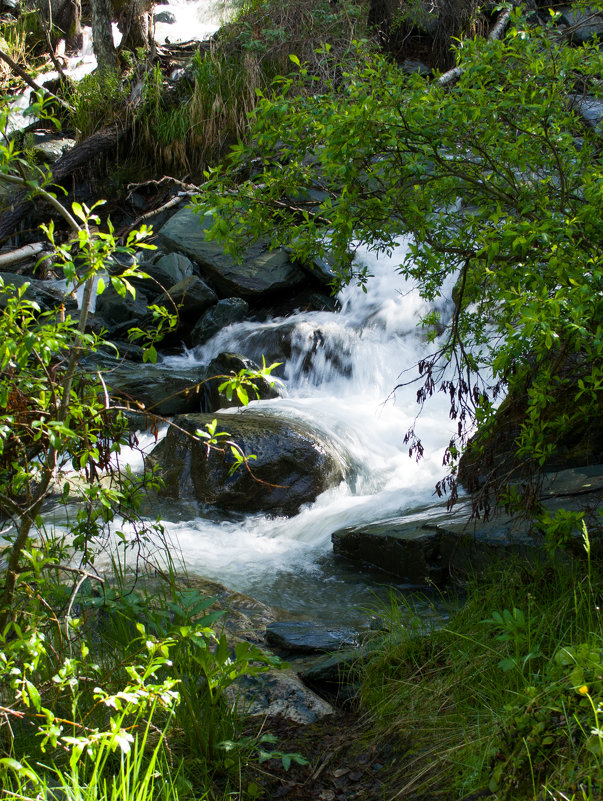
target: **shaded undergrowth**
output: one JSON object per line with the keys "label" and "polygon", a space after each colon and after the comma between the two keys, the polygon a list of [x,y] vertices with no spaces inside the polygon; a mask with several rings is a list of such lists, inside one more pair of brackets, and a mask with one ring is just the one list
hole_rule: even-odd
{"label": "shaded undergrowth", "polygon": [[376,740],[395,740],[397,772],[390,798],[482,798],[545,801],[593,801],[603,794],[603,632],[600,606],[603,583],[600,567],[587,561],[558,564],[504,566],[469,587],[466,602],[445,627],[424,637],[404,623],[409,611],[393,605],[388,624],[389,634],[381,635],[364,670],[362,702],[373,714]]}

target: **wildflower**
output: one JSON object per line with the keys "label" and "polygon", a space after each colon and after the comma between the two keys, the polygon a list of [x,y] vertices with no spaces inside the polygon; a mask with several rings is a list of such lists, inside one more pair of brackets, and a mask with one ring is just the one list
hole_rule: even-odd
{"label": "wildflower", "polygon": [[579,687],[577,691],[582,695],[587,695],[589,691],[587,685],[581,685],[583,686]]}

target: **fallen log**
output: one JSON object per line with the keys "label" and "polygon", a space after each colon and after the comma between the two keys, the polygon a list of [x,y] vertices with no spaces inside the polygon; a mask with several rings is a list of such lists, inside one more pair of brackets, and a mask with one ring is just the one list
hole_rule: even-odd
{"label": "fallen log", "polygon": [[[115,146],[128,130],[128,127],[116,123],[93,134],[62,156],[52,167],[50,182],[57,185],[77,169],[86,166],[92,160]],[[11,236],[15,234],[18,225],[25,215],[32,210],[33,205],[31,197],[35,192],[21,191],[11,201],[10,208],[0,216],[0,243],[4,242]]]}
{"label": "fallen log", "polygon": [[9,252],[0,252],[0,271],[4,271],[14,266],[32,258],[36,257],[45,250],[48,244],[41,242],[30,244]]}

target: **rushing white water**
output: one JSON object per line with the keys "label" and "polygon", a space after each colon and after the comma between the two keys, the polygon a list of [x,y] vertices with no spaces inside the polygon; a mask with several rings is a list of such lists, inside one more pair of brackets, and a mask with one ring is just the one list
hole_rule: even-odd
{"label": "rushing white water", "polygon": [[[280,333],[286,332],[292,338],[292,357],[285,366],[286,398],[254,402],[250,406],[287,419],[303,419],[347,454],[354,467],[348,480],[318,497],[292,518],[248,515],[200,517],[194,504],[167,504],[161,511],[167,535],[191,573],[213,578],[268,602],[296,611],[322,616],[340,616],[342,609],[355,603],[367,603],[366,580],[334,562],[329,541],[333,530],[406,513],[434,502],[434,485],[443,474],[442,455],[453,431],[446,397],[437,394],[426,406],[416,426],[425,448],[425,457],[418,463],[410,457],[402,439],[417,415],[416,383],[391,394],[403,370],[410,368],[432,348],[417,325],[427,306],[396,271],[405,253],[403,245],[390,257],[363,256],[373,275],[366,294],[358,287],[348,287],[340,294],[341,312],[305,312],[264,323],[245,322],[227,327],[201,348],[164,360],[164,364],[179,368],[207,363],[221,351],[235,351],[258,359]],[[246,410],[231,410],[231,414],[245,414]],[[404,375],[405,382],[417,372]]]}
{"label": "rushing white water", "polygon": [[[434,396],[427,404],[415,428],[425,447],[425,457],[418,463],[410,457],[402,439],[418,413],[414,365],[437,345],[428,345],[417,324],[428,308],[395,270],[405,255],[404,245],[389,257],[361,254],[373,274],[366,294],[358,287],[348,287],[340,294],[340,312],[301,312],[289,318],[260,323],[245,322],[228,327],[202,347],[163,361],[176,368],[205,364],[222,351],[235,351],[260,361],[263,354],[271,362],[274,343],[285,336],[291,344],[291,356],[284,367],[286,396],[276,400],[251,403],[268,413],[308,422],[346,454],[354,468],[345,482],[323,494],[290,519],[259,515],[200,515],[195,504],[163,502],[159,512],[174,553],[179,552],[189,572],[218,580],[229,586],[294,613],[339,620],[345,619],[351,606],[371,604],[370,580],[332,558],[330,539],[334,530],[407,513],[434,502],[434,485],[443,476],[442,455],[455,427],[448,417],[448,401],[442,394]],[[176,22],[156,24],[157,41],[203,39],[217,30],[230,10],[229,0],[183,0],[155,10],[173,12]],[[140,455],[124,453],[120,458],[139,470],[142,464]],[[408,384],[392,395],[401,379]],[[150,450],[152,438],[146,437],[145,448]],[[88,52],[80,63],[91,64]],[[442,300],[442,311],[446,314],[448,301]]]}
{"label": "rushing white water", "polygon": [[160,14],[160,19],[164,11],[175,20],[169,24],[158,20],[155,24],[155,40],[159,43],[174,43],[188,41],[192,39],[203,40],[211,37],[230,16],[233,10],[233,0],[173,0],[169,4],[155,6],[155,15]]}

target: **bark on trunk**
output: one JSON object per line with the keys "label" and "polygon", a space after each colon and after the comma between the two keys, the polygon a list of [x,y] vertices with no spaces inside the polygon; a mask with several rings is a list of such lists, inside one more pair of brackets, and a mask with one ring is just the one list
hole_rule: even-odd
{"label": "bark on trunk", "polygon": [[93,50],[100,71],[118,71],[118,62],[117,53],[113,42],[112,25],[111,25],[113,13],[112,6],[110,0],[91,0],[92,20],[92,30]]}
{"label": "bark on trunk", "polygon": [[123,49],[134,51],[139,48],[143,48],[146,52],[151,49],[153,40],[152,34],[153,28],[152,12],[154,3],[150,0],[128,0],[119,16],[118,25],[123,35],[121,47]]}

